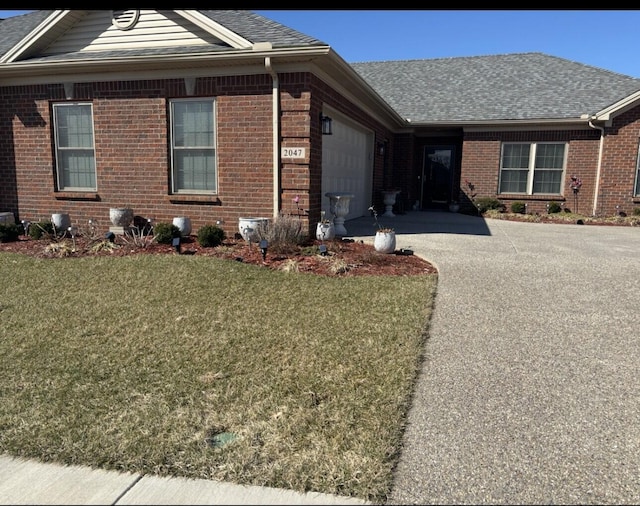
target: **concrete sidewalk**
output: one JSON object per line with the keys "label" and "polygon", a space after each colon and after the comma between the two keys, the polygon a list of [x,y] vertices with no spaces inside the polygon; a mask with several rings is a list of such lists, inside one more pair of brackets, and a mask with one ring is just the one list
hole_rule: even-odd
{"label": "concrete sidewalk", "polygon": [[304,493],[264,487],[246,486],[207,480],[192,480],[181,478],[166,478],[92,469],[84,467],[47,464],[4,456],[0,456],[0,504],[15,505],[35,504],[62,505],[249,505],[360,505],[368,503],[357,499],[317,493]]}

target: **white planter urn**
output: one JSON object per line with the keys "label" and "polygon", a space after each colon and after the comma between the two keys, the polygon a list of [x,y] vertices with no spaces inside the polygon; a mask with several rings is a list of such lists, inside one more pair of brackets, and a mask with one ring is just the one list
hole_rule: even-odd
{"label": "white planter urn", "polygon": [[392,211],[395,204],[397,195],[400,193],[400,190],[383,190],[383,202],[385,205],[385,212],[382,216],[389,217],[395,217],[395,215]]}
{"label": "white planter urn", "polygon": [[335,237],[335,227],[333,223],[328,221],[326,222],[318,222],[316,229],[316,239],[321,241],[328,240],[333,240]]}
{"label": "white planter urn", "polygon": [[53,225],[57,231],[65,231],[71,226],[71,222],[69,214],[65,213],[55,213],[51,215],[51,221]]}
{"label": "white planter urn", "polygon": [[125,228],[129,226],[132,222],[134,217],[133,208],[124,207],[122,208],[114,207],[110,209],[109,216],[112,224],[117,227],[121,227]]}
{"label": "white planter urn", "polygon": [[179,229],[182,237],[188,236],[191,234],[192,228],[191,222],[190,218],[182,216],[184,217],[174,217],[172,223],[175,226]]}
{"label": "white planter urn", "polygon": [[375,250],[381,253],[391,253],[395,252],[396,246],[396,238],[395,231],[386,231],[378,230],[374,239],[374,246]]}
{"label": "white planter urn", "polygon": [[260,217],[239,217],[239,231],[242,237],[245,241],[252,242],[257,242],[259,239],[258,231],[259,227],[264,227],[270,222],[270,218]]}
{"label": "white planter urn", "polygon": [[350,200],[354,198],[355,194],[344,192],[328,192],[324,194],[330,199],[330,212],[334,217],[335,234],[338,236],[347,236],[347,231],[344,225],[345,219],[349,212],[349,206]]}

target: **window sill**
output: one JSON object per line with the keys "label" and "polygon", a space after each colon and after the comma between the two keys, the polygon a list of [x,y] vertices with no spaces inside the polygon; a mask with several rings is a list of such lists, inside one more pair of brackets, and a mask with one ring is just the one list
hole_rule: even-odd
{"label": "window sill", "polygon": [[555,194],[537,194],[533,195],[525,194],[512,194],[505,193],[496,195],[498,199],[519,200],[552,201],[564,201],[567,199],[563,195]]}
{"label": "window sill", "polygon": [[217,195],[198,195],[176,194],[171,194],[173,195],[168,195],[167,199],[172,203],[177,204],[189,204],[212,205],[221,205],[221,201]]}
{"label": "window sill", "polygon": [[99,201],[100,199],[99,195],[95,192],[53,192],[52,195],[56,200],[76,200],[95,201]]}

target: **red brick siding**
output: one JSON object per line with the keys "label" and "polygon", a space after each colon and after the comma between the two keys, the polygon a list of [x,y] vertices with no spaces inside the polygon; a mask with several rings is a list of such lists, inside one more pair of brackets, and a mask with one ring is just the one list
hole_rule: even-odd
{"label": "red brick siding", "polygon": [[604,156],[602,162],[598,214],[603,215],[613,215],[619,211],[630,215],[634,208],[640,207],[640,198],[633,196],[637,167],[638,147],[640,136],[640,105],[620,115],[613,120],[612,127],[606,129]]}
{"label": "red brick siding", "polygon": [[[185,97],[184,81],[180,78],[123,82],[79,83],[74,86],[75,99],[93,103],[98,190],[95,194],[55,192],[54,149],[51,137],[51,103],[65,100],[63,85],[21,86],[0,88],[0,184],[0,208],[14,211],[20,220],[48,219],[53,212],[68,212],[74,224],[83,227],[91,218],[107,231],[109,225],[109,207],[130,205],[137,216],[170,223],[174,216],[190,216],[194,232],[202,225],[220,220],[227,234],[236,234],[239,216],[273,216],[273,170],[272,77],[265,75],[197,78],[195,97],[216,97],[217,131],[218,191],[214,196],[170,195],[169,99]],[[280,205],[284,213],[299,214],[303,209],[313,223],[319,219],[322,199],[320,112],[324,102],[374,131],[377,139],[391,138],[391,134],[356,106],[309,73],[279,74],[281,114],[279,120],[281,145],[306,148],[306,160],[280,160]],[[374,197],[382,186],[383,156],[374,158]],[[296,195],[300,197],[299,210],[293,200]]]}
{"label": "red brick siding", "polygon": [[225,230],[231,234],[237,232],[237,218],[241,215],[273,215],[272,111],[271,78],[266,75],[198,79],[195,96],[216,97],[218,136],[218,195],[199,197],[170,196],[168,102],[171,97],[185,97],[183,79],[109,83],[84,83],[75,86],[76,99],[93,103],[98,194],[81,194],[55,193],[54,156],[51,123],[51,103],[64,100],[63,86],[40,86],[8,87],[0,90],[1,117],[0,150],[0,206],[11,210],[21,219],[35,220],[48,219],[53,212],[68,212],[73,223],[81,227],[93,218],[106,230],[109,226],[109,206],[131,205],[136,215],[158,221],[171,221],[174,216],[190,216],[194,230],[205,224],[222,220]]}
{"label": "red brick siding", "polygon": [[[570,208],[574,206],[573,193],[569,188],[570,177],[575,174],[582,179],[583,185],[579,194],[579,211],[584,214],[591,214],[594,196],[599,140],[599,132],[595,130],[572,130],[568,131],[549,131],[464,133],[460,184],[463,194],[463,203],[469,203],[473,197],[496,197],[509,209],[512,202],[523,201],[527,203],[527,212],[540,213],[546,212],[548,201],[566,201],[566,206]],[[503,142],[568,142],[567,163],[563,193],[559,195],[532,195],[498,194],[501,146]],[[470,182],[474,189],[470,189],[465,181]]]}

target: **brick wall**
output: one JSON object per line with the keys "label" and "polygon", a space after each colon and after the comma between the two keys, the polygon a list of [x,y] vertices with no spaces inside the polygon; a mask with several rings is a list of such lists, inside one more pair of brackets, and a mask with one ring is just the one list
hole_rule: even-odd
{"label": "brick wall", "polygon": [[[571,176],[576,175],[582,179],[583,184],[578,196],[578,211],[583,214],[591,215],[595,189],[599,140],[599,133],[596,129],[583,130],[508,132],[468,132],[464,134],[460,184],[462,194],[462,204],[469,206],[476,197],[494,197],[499,199],[509,211],[512,201],[524,201],[527,205],[527,212],[536,213],[546,213],[548,202],[556,201],[570,208],[574,207],[574,195],[569,186]],[[502,142],[559,142],[568,142],[567,165],[563,190],[561,194],[538,195],[498,194],[501,146]],[[472,184],[472,190],[467,183]]]}
{"label": "brick wall", "polygon": [[640,198],[633,195],[636,173],[639,141],[640,137],[640,105],[620,115],[613,120],[612,127],[606,129],[604,156],[602,162],[598,214],[610,216],[622,211],[630,216],[634,209],[640,206]]}
{"label": "brick wall", "polygon": [[[197,79],[195,96],[217,97],[218,195],[190,196],[170,195],[170,178],[168,118],[168,102],[170,98],[185,96],[183,79],[153,80],[112,83],[84,83],[75,86],[76,100],[90,101],[93,105],[98,189],[96,193],[55,192],[54,152],[51,123],[51,103],[65,100],[62,84],[0,88],[0,208],[12,211],[18,218],[32,221],[49,218],[53,212],[69,212],[73,224],[82,227],[92,218],[106,231],[109,227],[109,207],[128,205],[141,217],[169,223],[176,216],[190,216],[194,232],[202,225],[221,221],[228,235],[237,232],[238,216],[273,216],[272,83],[269,75]],[[309,127],[292,127],[303,139]]]}

